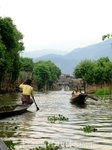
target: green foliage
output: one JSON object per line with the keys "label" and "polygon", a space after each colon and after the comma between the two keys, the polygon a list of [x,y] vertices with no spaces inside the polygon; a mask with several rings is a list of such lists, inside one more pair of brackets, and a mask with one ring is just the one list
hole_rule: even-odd
{"label": "green foliage", "polygon": [[9,130],[10,132],[10,130],[13,131],[17,130],[19,128],[16,126],[9,127],[8,125],[6,126],[0,126],[0,131],[3,131],[1,132]]}
{"label": "green foliage", "polygon": [[102,36],[102,41],[103,41],[107,38],[108,38],[112,37],[112,34],[107,34]]}
{"label": "green foliage", "polygon": [[80,129],[87,133],[89,133],[97,131],[97,129],[93,127],[88,125],[89,126],[86,126]]}
{"label": "green foliage", "polygon": [[58,147],[55,143],[48,143],[48,141],[45,141],[44,144],[45,144],[45,148],[43,147],[35,148],[31,150],[57,150],[61,148],[60,144]]}
{"label": "green foliage", "polygon": [[74,70],[73,74],[75,78],[82,78],[82,80],[87,82],[88,83],[92,84],[94,81],[93,74],[94,66],[94,62],[93,62],[90,60],[85,60],[83,61],[82,61],[78,64]]}
{"label": "green foliage", "polygon": [[110,90],[108,89],[100,89],[98,90],[93,94],[97,96],[100,95],[104,95],[105,92],[106,95],[110,95]]}
{"label": "green foliage", "polygon": [[16,143],[15,145],[12,141],[4,141],[4,142],[7,146],[9,149],[10,150],[16,150],[15,147]]}
{"label": "green foliage", "polygon": [[112,78],[112,61],[111,63],[108,57],[104,57],[102,58],[101,58],[98,60],[97,61],[85,60],[79,63],[74,70],[73,74],[75,78],[82,78],[83,81],[88,83],[90,84],[95,83],[97,84],[106,82],[104,83],[106,83],[110,82]]}
{"label": "green foliage", "polygon": [[58,117],[54,116],[48,116],[48,121],[52,122],[50,123],[55,123],[55,121],[58,121],[56,120],[61,121],[68,121],[68,118],[64,117],[63,115],[59,114]]}
{"label": "green foliage", "polygon": [[44,87],[44,85],[46,85],[47,84],[50,77],[50,75],[48,67],[46,64],[38,64],[36,65],[35,66],[33,72],[34,77],[38,85],[39,90],[40,89]]}
{"label": "green foliage", "polygon": [[[19,52],[21,50],[23,50],[22,44],[21,40],[23,37],[22,33],[17,30],[16,25],[14,25],[12,19],[8,17],[2,18],[0,16],[0,34],[2,38],[2,40],[7,50],[11,52],[11,51],[16,48],[18,49],[19,47]],[[20,49],[21,46],[22,49]]]}
{"label": "green foliage", "polygon": [[2,18],[0,16],[0,73],[0,81],[2,85],[6,80],[8,85],[14,82],[17,78],[19,74],[20,69],[19,52],[23,50],[24,49],[23,42],[22,43],[23,36],[21,32],[16,28],[16,25],[14,25],[12,19],[8,17]]}
{"label": "green foliage", "polygon": [[34,64],[33,75],[38,85],[38,89],[40,89],[44,87],[45,85],[48,86],[53,84],[53,82],[57,80],[61,74],[61,72],[59,68],[53,63],[50,61],[41,61],[37,62]]}
{"label": "green foliage", "polygon": [[111,77],[112,71],[111,70],[112,66],[112,62],[109,62],[111,61],[107,58],[109,57],[104,57],[106,58],[101,58],[95,62],[94,69],[94,75],[95,83],[105,83],[103,82],[108,83],[110,80],[111,82]]}
{"label": "green foliage", "polygon": [[34,64],[32,59],[31,58],[27,58],[26,56],[26,58],[20,57],[21,67],[21,71],[32,72],[33,70],[33,68]]}
{"label": "green foliage", "polygon": [[[48,143],[48,141],[46,141],[44,142],[45,146],[46,147],[40,147],[36,148],[38,147],[31,149],[29,150],[57,150],[61,149],[61,145],[57,145],[54,143]],[[9,149],[10,150],[15,150],[15,146],[16,144],[11,141],[4,141],[5,145],[6,144]]]}

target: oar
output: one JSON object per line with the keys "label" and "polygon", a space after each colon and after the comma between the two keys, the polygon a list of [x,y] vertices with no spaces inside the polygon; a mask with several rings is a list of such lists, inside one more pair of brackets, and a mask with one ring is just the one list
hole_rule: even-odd
{"label": "oar", "polygon": [[36,103],[35,99],[33,99],[34,102],[37,110],[36,111],[40,110],[39,109],[39,108]]}
{"label": "oar", "polygon": [[97,101],[99,100],[91,96],[88,95],[86,96],[96,101]]}

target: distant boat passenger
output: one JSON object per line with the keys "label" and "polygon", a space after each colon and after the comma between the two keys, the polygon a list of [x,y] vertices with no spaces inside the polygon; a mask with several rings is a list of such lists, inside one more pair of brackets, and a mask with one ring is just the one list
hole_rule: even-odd
{"label": "distant boat passenger", "polygon": [[80,94],[82,94],[78,91],[78,87],[74,87],[74,89],[72,93],[72,97],[75,97],[79,95]]}

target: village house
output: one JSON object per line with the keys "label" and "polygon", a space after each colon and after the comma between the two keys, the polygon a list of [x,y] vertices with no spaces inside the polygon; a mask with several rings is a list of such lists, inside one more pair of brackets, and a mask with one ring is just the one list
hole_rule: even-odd
{"label": "village house", "polygon": [[81,80],[79,79],[74,79],[74,77],[69,74],[62,74],[59,79],[58,79],[56,83],[60,89],[64,88],[64,90],[70,90],[68,89],[75,87],[73,86],[78,86],[80,90],[81,88]]}

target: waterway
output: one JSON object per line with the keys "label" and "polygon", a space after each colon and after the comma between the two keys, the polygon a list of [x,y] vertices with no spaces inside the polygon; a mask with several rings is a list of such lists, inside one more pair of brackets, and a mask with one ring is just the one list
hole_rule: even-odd
{"label": "waterway", "polygon": [[[30,107],[28,112],[21,115],[3,119],[0,120],[0,138],[5,141],[6,140],[12,140],[16,145],[16,150],[27,150],[31,149],[35,147],[44,146],[44,141],[48,141],[50,143],[54,143],[62,145],[62,150],[112,150],[112,104],[110,100],[103,100],[95,101],[91,99],[87,99],[86,104],[84,107],[79,106],[71,104],[69,100],[71,95],[71,91],[52,91],[50,92],[35,92],[35,99],[40,109],[40,110],[36,112],[36,108],[34,104]],[[8,105],[17,103],[21,103],[20,102],[21,93],[14,93],[8,94],[0,95],[0,105]],[[60,114],[70,119],[68,121],[64,121],[52,123],[48,121],[48,116],[57,116]],[[80,129],[88,125],[95,127],[98,130],[95,132],[87,133]]]}

